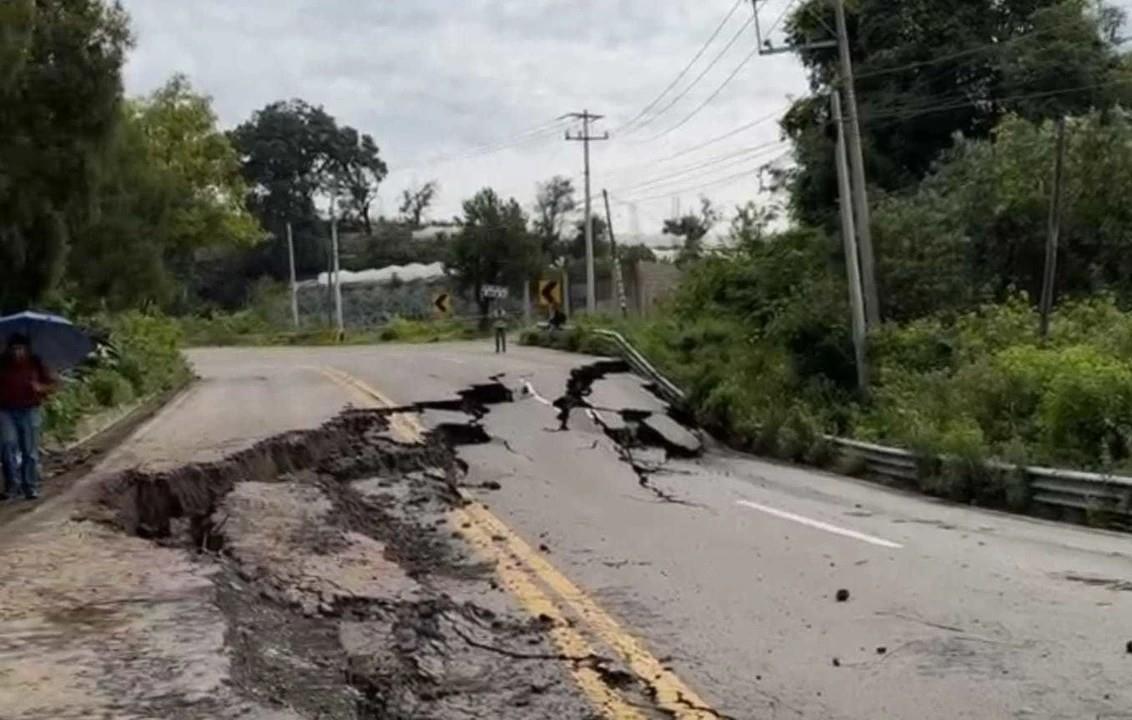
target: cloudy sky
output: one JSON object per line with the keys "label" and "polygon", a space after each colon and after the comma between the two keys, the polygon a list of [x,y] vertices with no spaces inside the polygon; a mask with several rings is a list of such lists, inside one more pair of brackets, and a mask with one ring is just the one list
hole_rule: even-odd
{"label": "cloudy sky", "polygon": [[[615,199],[615,221],[625,232],[655,232],[678,203],[685,209],[702,193],[728,206],[760,194],[759,165],[785,161],[776,120],[789,99],[807,92],[803,71],[792,55],[751,56],[756,43],[747,0],[187,0],[125,0],[138,41],[125,73],[130,94],[148,93],[177,71],[187,75],[198,89],[212,96],[223,126],[233,126],[274,99],[300,98],[321,105],[340,120],[374,136],[392,172],[380,191],[385,213],[396,212],[396,196],[407,186],[438,178],[442,190],[432,217],[448,218],[458,213],[462,199],[488,184],[530,206],[537,182],[556,174],[581,177],[582,144],[563,140],[567,124],[552,124],[562,114],[585,109],[607,116],[595,128],[614,137],[593,147],[594,192],[606,186]],[[678,84],[639,122],[625,126],[674,80],[731,12],[716,40]],[[767,0],[759,6],[763,29],[773,24],[789,0]],[[704,143],[749,126],[711,144]]]}

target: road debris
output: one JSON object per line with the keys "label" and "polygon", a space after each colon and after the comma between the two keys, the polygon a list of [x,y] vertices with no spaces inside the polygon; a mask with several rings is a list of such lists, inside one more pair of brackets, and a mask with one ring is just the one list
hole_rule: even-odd
{"label": "road debris", "polygon": [[848,589],[841,588],[837,590],[835,597],[837,602],[844,602],[848,601],[850,597],[850,593]]}

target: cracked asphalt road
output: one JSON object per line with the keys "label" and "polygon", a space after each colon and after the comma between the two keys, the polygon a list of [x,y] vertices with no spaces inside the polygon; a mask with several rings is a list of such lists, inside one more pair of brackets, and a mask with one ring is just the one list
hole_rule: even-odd
{"label": "cracked asphalt road", "polygon": [[[572,409],[568,430],[560,431],[554,401],[564,393],[571,370],[588,362],[582,357],[523,347],[499,357],[484,343],[360,348],[200,350],[191,354],[203,381],[106,463],[112,470],[139,462],[157,468],[227,454],[281,431],[318,426],[348,402],[360,405],[376,395],[396,405],[449,399],[494,376],[515,392],[515,402],[489,405],[479,434],[452,430],[469,419],[453,406],[428,408],[397,420],[403,430],[447,428],[467,469],[463,492],[478,503],[468,507],[464,541],[507,549],[498,582],[519,605],[563,620],[552,655],[612,657],[617,663],[573,672],[584,696],[588,677],[620,697],[594,716],[654,717],[645,706],[668,708],[656,717],[815,718],[1115,718],[1132,716],[1132,655],[1125,651],[1132,634],[1132,538],[952,505],[832,475],[749,458],[715,448],[698,458],[670,458],[655,446],[626,449],[613,440],[631,436],[640,416],[665,410],[631,375],[613,374],[595,380],[586,401],[597,410]],[[60,512],[48,504],[21,522],[48,522]],[[0,716],[4,716],[5,676],[0,673]],[[0,611],[0,651],[4,649],[4,614]],[[835,599],[842,588],[851,591],[846,602]],[[0,663],[15,662],[9,649]]]}

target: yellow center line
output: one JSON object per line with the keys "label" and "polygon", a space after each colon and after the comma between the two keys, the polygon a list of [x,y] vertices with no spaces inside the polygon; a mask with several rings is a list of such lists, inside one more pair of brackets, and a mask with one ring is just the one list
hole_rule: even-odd
{"label": "yellow center line", "polygon": [[[571,581],[482,504],[469,503],[465,508],[455,511],[465,534],[476,548],[498,562],[498,573],[505,587],[536,617],[543,613],[556,622],[551,634],[562,653],[575,657],[590,654],[589,643],[566,623],[562,615],[546,595],[531,582],[528,572],[535,576],[560,598],[600,640],[614,649],[642,681],[653,690],[656,704],[679,720],[707,720],[719,717],[693,690],[649,652],[643,643],[628,632],[587,594]],[[590,668],[576,668],[574,673],[580,687],[610,717],[641,717],[638,713],[612,692]],[[395,407],[396,403],[367,383],[340,370],[332,369],[322,372],[337,383],[388,407]],[[403,436],[418,442],[426,431],[416,418],[399,414],[393,417],[403,419]],[[635,715],[610,714],[608,694],[613,694],[626,711]],[[589,684],[595,679],[605,693]],[[578,677],[581,670],[588,670],[590,675]],[[494,537],[503,537],[503,542],[493,542]],[[505,545],[508,552],[502,553],[499,545]]]}

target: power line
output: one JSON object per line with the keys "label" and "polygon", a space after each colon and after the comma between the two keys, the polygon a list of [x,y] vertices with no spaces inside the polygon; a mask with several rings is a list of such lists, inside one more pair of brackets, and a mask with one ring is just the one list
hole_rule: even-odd
{"label": "power line", "polygon": [[[777,27],[786,16],[792,7],[796,4],[797,0],[790,0],[784,7],[770,27],[765,31],[767,35],[770,35]],[[757,13],[757,8],[755,10]]]}
{"label": "power line", "polygon": [[645,197],[640,197],[631,192],[627,194],[633,202],[642,202],[664,197],[690,192],[696,192],[718,186],[744,177],[748,177],[765,166],[771,164],[788,155],[790,151],[777,156],[769,162],[765,162],[757,157],[745,158],[748,162],[752,160],[759,159],[759,162],[736,173],[701,184],[695,184],[667,189]]}
{"label": "power line", "polygon": [[[768,113],[720,135],[688,147],[656,160],[649,160],[621,166],[608,171],[610,175],[619,175],[631,172],[646,167],[651,167],[658,164],[667,163],[740,134],[777,117],[782,112],[791,106],[787,104],[780,106]],[[575,180],[581,179],[580,175],[575,175],[570,179]]]}
{"label": "power line", "polygon": [[703,142],[672,154],[661,160],[660,162],[664,162],[680,157],[734,136],[774,118],[782,112],[790,107],[790,103],[762,116],[759,117],[732,130]]}
{"label": "power line", "polygon": [[934,106],[928,105],[872,115],[863,124],[870,124],[878,120],[897,121],[948,110],[993,103],[1005,103],[1023,100],[1044,98],[1124,84],[1132,84],[1132,78],[1130,78],[1046,91],[1027,93],[1001,97],[994,97],[971,99],[959,102],[938,104]]}
{"label": "power line", "polygon": [[650,138],[647,142],[651,142],[667,135],[682,127],[694,117],[715,99],[750,61],[754,57],[759,54],[759,49],[757,45],[727,77],[716,89],[713,93],[709,96],[680,122],[666,130]]}
{"label": "power line", "polygon": [[665,97],[686,75],[712,44],[745,0],[736,0],[734,5],[700,49],[663,91],[647,105],[634,117],[615,129],[613,133],[615,134],[631,126],[643,117]]}
{"label": "power line", "polygon": [[525,144],[557,132],[565,123],[565,119],[557,119],[521,132],[509,140],[493,144],[483,144],[461,152],[442,155],[408,166],[391,170],[389,174],[402,173],[457,161],[480,157],[488,155]]}
{"label": "power line", "polygon": [[679,93],[667,104],[657,112],[639,124],[632,132],[642,129],[650,124],[663,115],[688,94],[719,62],[752,24],[754,19],[749,17],[723,48],[690,84]]}
{"label": "power line", "polygon": [[670,181],[675,178],[679,178],[701,169],[714,166],[770,148],[782,145],[787,141],[777,140],[758,144],[738,151],[716,156],[711,158],[657,177],[635,184],[617,188],[620,193]]}
{"label": "power line", "polygon": [[662,180],[621,191],[631,196],[640,194],[644,192],[665,192],[661,188],[666,186],[686,184],[690,181],[695,182],[702,182],[718,176],[719,172],[741,166],[746,163],[774,153],[780,149],[786,143],[781,143],[776,147],[767,148],[755,153],[749,153],[747,157],[736,157],[729,161],[718,163],[710,167],[706,167],[684,177]]}

